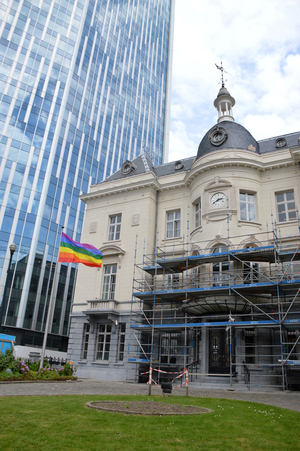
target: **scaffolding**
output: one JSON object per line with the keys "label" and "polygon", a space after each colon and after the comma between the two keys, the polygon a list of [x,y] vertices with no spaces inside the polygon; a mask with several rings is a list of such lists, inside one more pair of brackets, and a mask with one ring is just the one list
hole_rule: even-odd
{"label": "scaffolding", "polygon": [[170,381],[170,374],[188,369],[190,382],[199,384],[215,380],[232,387],[238,382],[247,388],[300,389],[300,246],[299,235],[281,237],[275,225],[272,232],[263,232],[252,235],[220,237],[217,244],[211,249],[211,242],[194,242],[168,245],[166,239],[162,247],[157,246],[155,254],[144,254],[142,263],[135,262],[131,316],[131,331],[128,349],[128,363],[136,366],[136,380],[146,383],[149,371],[155,370],[154,382]]}

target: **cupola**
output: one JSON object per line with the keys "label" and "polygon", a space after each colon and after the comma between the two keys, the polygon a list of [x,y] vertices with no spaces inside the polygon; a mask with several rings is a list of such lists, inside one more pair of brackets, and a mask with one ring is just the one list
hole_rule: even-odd
{"label": "cupola", "polygon": [[221,71],[221,88],[214,102],[214,105],[218,112],[218,123],[225,121],[229,121],[234,122],[234,119],[232,109],[235,104],[235,100],[228,91],[225,86],[223,73],[224,69],[221,60],[221,66],[216,65],[217,69]]}
{"label": "cupola", "polygon": [[214,105],[218,112],[218,120],[217,122],[219,123],[223,121],[230,121],[234,122],[234,119],[232,109],[235,104],[235,100],[230,94],[224,85],[224,81],[220,90],[217,97],[214,102]]}

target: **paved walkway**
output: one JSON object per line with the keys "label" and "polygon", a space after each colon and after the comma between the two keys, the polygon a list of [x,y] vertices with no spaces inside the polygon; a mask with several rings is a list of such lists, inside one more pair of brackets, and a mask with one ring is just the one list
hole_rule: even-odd
{"label": "paved walkway", "polygon": [[[72,382],[41,382],[29,383],[31,382],[0,383],[0,397],[9,396],[41,396],[64,395],[148,395],[148,386],[145,384],[140,384],[121,382],[106,382],[84,379]],[[195,388],[191,386],[189,388],[189,396],[194,397],[208,397],[241,400],[253,402],[257,402],[294,410],[300,412],[300,392],[279,391],[273,392],[237,391],[232,391],[216,389]],[[185,396],[186,392],[185,388],[180,388],[173,391],[173,395]],[[160,387],[152,386],[152,395],[162,395]]]}

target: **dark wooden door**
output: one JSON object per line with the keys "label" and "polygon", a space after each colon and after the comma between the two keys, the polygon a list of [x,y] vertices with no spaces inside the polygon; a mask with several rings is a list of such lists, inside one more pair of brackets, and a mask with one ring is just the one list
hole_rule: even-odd
{"label": "dark wooden door", "polygon": [[230,343],[229,332],[227,333],[225,329],[210,329],[209,334],[209,373],[214,374],[230,374]]}

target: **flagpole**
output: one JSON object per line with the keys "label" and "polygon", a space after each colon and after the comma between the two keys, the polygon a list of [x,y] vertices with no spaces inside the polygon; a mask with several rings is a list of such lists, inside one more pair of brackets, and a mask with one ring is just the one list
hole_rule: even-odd
{"label": "flagpole", "polygon": [[53,315],[55,304],[55,295],[57,286],[58,270],[58,266],[59,262],[76,263],[82,263],[88,266],[92,266],[101,267],[103,255],[100,250],[91,245],[78,243],[66,235],[61,233],[60,247],[55,268],[53,280],[46,323],[42,348],[40,366],[40,370],[43,366],[43,364],[48,335]]}
{"label": "flagpole", "polygon": [[53,313],[55,304],[55,295],[57,283],[58,269],[58,256],[56,264],[53,281],[50,298],[49,306],[47,315],[47,319],[45,327],[43,342],[43,344],[41,354],[40,365],[39,370],[43,367],[44,358],[48,335],[51,321],[53,317]]}

